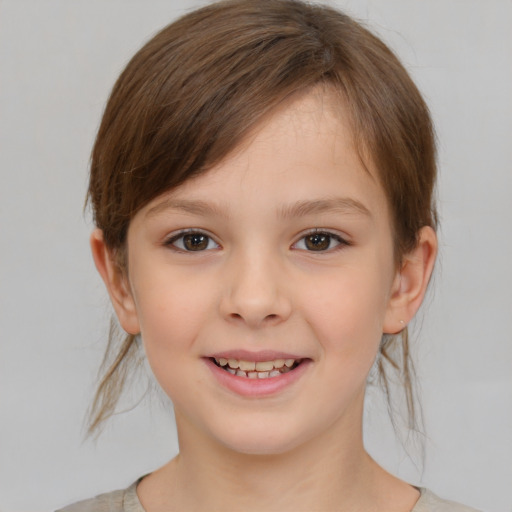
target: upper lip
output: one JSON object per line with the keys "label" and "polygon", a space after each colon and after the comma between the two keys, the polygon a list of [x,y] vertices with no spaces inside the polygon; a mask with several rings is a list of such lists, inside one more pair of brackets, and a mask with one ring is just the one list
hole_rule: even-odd
{"label": "upper lip", "polygon": [[290,353],[271,350],[253,351],[255,352],[241,349],[236,350],[227,350],[213,353],[205,357],[220,359],[220,358],[259,362],[268,361],[272,361],[278,359],[305,359],[305,357]]}

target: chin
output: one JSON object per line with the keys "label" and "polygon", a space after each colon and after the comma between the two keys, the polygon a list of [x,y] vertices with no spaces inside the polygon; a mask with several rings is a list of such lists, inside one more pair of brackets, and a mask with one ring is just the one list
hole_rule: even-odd
{"label": "chin", "polygon": [[224,446],[234,452],[245,455],[264,456],[269,456],[280,455],[291,451],[301,443],[294,444],[289,442],[283,443],[275,442],[277,443],[268,442],[268,439],[260,442],[253,440],[249,442],[241,443],[225,443]]}
{"label": "chin", "polygon": [[234,424],[229,432],[223,431],[221,436],[215,436],[217,441],[221,443],[225,448],[237,453],[247,455],[256,455],[267,456],[284,454],[303,444],[306,440],[297,435],[297,429],[285,428],[276,429],[275,428],[249,429],[241,427],[238,430]]}

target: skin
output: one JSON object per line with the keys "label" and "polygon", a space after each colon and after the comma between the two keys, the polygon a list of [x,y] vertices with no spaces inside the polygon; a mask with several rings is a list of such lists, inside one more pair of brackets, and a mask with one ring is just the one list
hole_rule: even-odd
{"label": "skin", "polygon": [[[134,216],[128,231],[128,270],[119,273],[98,229],[92,234],[91,243],[96,265],[109,290],[119,320],[126,332],[141,333],[147,357],[158,382],[174,402],[181,454],[139,484],[137,493],[147,512],[178,510],[321,510],[410,511],[419,497],[418,490],[386,473],[367,455],[362,442],[362,411],[367,376],[376,356],[382,333],[397,333],[412,319],[423,298],[434,263],[437,245],[432,228],[422,228],[417,249],[404,257],[401,269],[396,267],[388,203],[372,165],[368,174],[357,156],[349,128],[328,90],[318,88],[288,102],[267,118],[239,149],[210,171],[153,200]],[[203,358],[220,351],[239,349],[250,351],[279,350],[308,359],[309,365],[299,378],[279,392],[263,397],[245,397],[220,385]],[[187,251],[179,232],[184,229],[199,231],[209,237],[205,250]],[[313,228],[330,235],[328,249],[314,251],[305,243]]]}

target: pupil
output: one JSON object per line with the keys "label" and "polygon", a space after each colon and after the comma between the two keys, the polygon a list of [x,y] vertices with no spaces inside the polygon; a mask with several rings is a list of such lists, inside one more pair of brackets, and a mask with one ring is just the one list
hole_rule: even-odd
{"label": "pupil", "polygon": [[325,234],[315,234],[309,235],[306,239],[306,246],[311,250],[316,251],[328,249],[330,242],[330,236]]}
{"label": "pupil", "polygon": [[185,235],[184,240],[184,244],[187,250],[194,251],[203,250],[207,248],[208,242],[208,237],[204,235],[200,234],[188,234],[190,235]]}

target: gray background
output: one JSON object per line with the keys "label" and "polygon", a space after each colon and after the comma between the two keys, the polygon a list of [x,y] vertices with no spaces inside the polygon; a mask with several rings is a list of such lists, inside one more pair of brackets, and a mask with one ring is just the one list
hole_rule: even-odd
{"label": "gray background", "polygon": [[[110,87],[130,56],[156,31],[182,12],[202,3],[194,0],[5,0],[0,2],[0,508],[5,512],[48,511],[74,500],[128,485],[132,480],[166,462],[177,450],[173,419],[157,399],[113,420],[97,444],[82,441],[82,420],[93,391],[93,380],[103,352],[110,309],[99,278],[95,273],[88,249],[89,217],[82,214],[90,149]],[[420,318],[421,329],[415,338],[426,426],[424,470],[411,462],[394,438],[380,397],[371,393],[366,432],[368,448],[383,465],[411,482],[427,485],[439,494],[493,512],[512,511],[512,227],[512,137],[512,2],[508,0],[340,0],[333,3],[366,21],[397,51],[429,101],[437,127],[440,145],[439,202],[442,220],[441,253],[432,292]]]}

